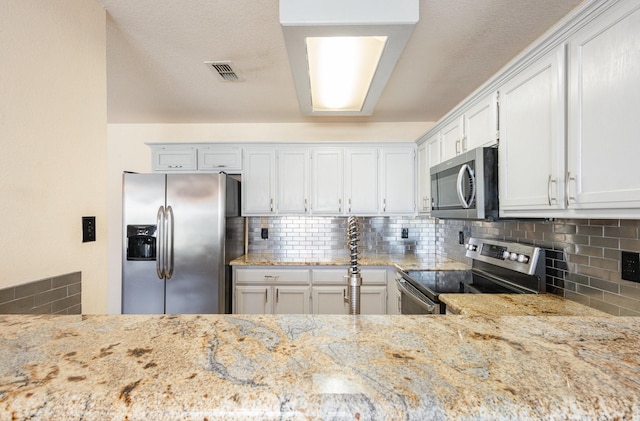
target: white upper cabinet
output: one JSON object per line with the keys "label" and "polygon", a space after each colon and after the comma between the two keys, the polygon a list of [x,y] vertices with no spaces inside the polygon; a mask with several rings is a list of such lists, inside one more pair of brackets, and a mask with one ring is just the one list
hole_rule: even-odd
{"label": "white upper cabinet", "polygon": [[264,148],[253,147],[249,148],[245,148],[244,153],[242,191],[242,201],[243,215],[267,215],[275,213],[276,183],[276,152],[274,148]]}
{"label": "white upper cabinet", "polygon": [[242,149],[239,147],[229,147],[212,146],[208,147],[202,147],[198,148],[198,169],[202,171],[206,170],[213,171],[223,171],[228,173],[241,171],[242,167]]}
{"label": "white upper cabinet", "polygon": [[499,91],[500,107],[499,178],[500,216],[516,215],[518,211],[527,211],[529,216],[546,217],[548,209],[560,209],[564,205],[561,199],[564,163],[564,46],[560,46],[516,75],[502,86]]}
{"label": "white upper cabinet", "polygon": [[428,155],[428,145],[426,141],[417,147],[417,174],[418,192],[417,209],[419,213],[430,213],[430,169]]}
{"label": "white upper cabinet", "polygon": [[411,147],[386,147],[381,149],[381,161],[382,165],[380,173],[381,193],[381,198],[380,209],[383,214],[410,214],[415,212],[415,196],[416,192],[415,187],[415,148]]}
{"label": "white upper cabinet", "polygon": [[566,201],[569,209],[584,210],[599,210],[598,215],[616,217],[637,217],[640,206],[640,173],[637,168],[640,155],[640,143],[638,136],[640,129],[640,3],[636,1],[621,1],[584,27],[569,39],[568,140],[568,165],[566,179]]}
{"label": "white upper cabinet", "polygon": [[197,151],[196,147],[177,145],[158,146],[155,145],[151,146],[152,152],[152,170],[155,172],[191,172],[197,170]]}
{"label": "white upper cabinet", "polygon": [[333,215],[343,213],[344,188],[344,152],[343,148],[312,148],[311,153],[311,213],[320,215],[325,214]]}
{"label": "white upper cabinet", "polygon": [[494,145],[497,141],[497,126],[498,122],[497,115],[497,97],[496,93],[492,93],[476,103],[464,113],[464,135],[460,146],[462,153],[478,147]]}
{"label": "white upper cabinet", "polygon": [[309,210],[309,177],[310,173],[309,168],[310,161],[308,148],[279,148],[277,155],[278,166],[277,201],[277,210],[278,214],[306,214]]}
{"label": "white upper cabinet", "polygon": [[441,152],[441,158],[443,162],[454,157],[462,152],[462,143],[464,135],[464,117],[462,116],[456,118],[448,124],[442,128],[440,133],[442,149]]}
{"label": "white upper cabinet", "polygon": [[346,148],[345,155],[346,159],[345,168],[345,213],[359,215],[359,216],[374,215],[378,214],[378,203],[379,193],[378,180],[378,149],[367,147],[354,147],[352,148]]}

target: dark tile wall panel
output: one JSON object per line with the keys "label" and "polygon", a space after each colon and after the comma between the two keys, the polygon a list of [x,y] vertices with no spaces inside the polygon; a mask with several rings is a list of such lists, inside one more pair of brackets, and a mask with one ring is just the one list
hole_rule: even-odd
{"label": "dark tile wall panel", "polygon": [[81,271],[36,281],[0,290],[0,314],[81,314]]}
{"label": "dark tile wall panel", "polygon": [[458,233],[462,230],[467,237],[471,236],[526,243],[542,247],[546,249],[547,291],[615,315],[627,315],[640,316],[640,284],[621,279],[620,266],[621,250],[640,252],[640,220],[592,220],[520,221],[474,221],[436,220],[436,246],[440,253],[453,259],[465,261],[464,248],[457,243]]}

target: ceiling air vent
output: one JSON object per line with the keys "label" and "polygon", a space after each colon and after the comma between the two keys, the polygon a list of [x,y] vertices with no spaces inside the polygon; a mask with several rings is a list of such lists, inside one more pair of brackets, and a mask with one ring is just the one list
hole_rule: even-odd
{"label": "ceiling air vent", "polygon": [[241,76],[234,70],[230,61],[209,61],[204,63],[222,80],[229,82],[238,82],[243,80]]}

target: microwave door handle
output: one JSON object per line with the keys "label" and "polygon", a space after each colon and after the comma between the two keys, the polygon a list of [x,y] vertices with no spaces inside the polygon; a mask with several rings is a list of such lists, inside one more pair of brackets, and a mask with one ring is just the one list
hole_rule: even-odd
{"label": "microwave door handle", "polygon": [[[474,201],[476,191],[475,184],[475,176],[471,168],[468,164],[464,164],[460,168],[457,179],[457,191],[458,197],[464,209],[468,209]],[[465,192],[463,191],[464,173],[467,171],[471,180],[470,186],[471,188],[471,192],[468,202],[465,196]]]}

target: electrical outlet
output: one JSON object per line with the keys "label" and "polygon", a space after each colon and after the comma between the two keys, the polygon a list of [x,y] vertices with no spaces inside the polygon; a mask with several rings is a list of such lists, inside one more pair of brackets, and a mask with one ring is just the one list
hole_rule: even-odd
{"label": "electrical outlet", "polygon": [[95,216],[89,216],[87,217],[82,217],[82,242],[89,242],[96,241],[95,220]]}
{"label": "electrical outlet", "polygon": [[268,228],[262,228],[261,231],[261,238],[266,240],[267,238],[268,240]]}
{"label": "electrical outlet", "polygon": [[631,281],[640,282],[640,253],[621,251],[621,278],[627,280]]}
{"label": "electrical outlet", "polygon": [[402,228],[401,233],[401,238],[406,239],[408,239],[408,228]]}

